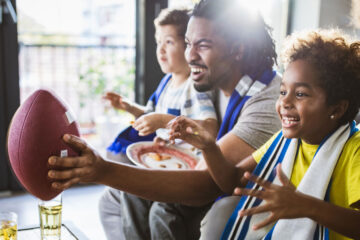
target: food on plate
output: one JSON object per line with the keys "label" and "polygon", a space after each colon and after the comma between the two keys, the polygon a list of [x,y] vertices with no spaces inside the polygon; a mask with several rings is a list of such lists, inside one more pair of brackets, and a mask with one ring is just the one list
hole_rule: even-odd
{"label": "food on plate", "polygon": [[171,159],[171,156],[170,155],[153,152],[149,152],[151,153],[147,153],[147,155],[157,161],[161,161]]}
{"label": "food on plate", "polygon": [[179,169],[192,169],[196,167],[197,161],[196,157],[191,156],[191,153],[188,153],[184,150],[180,150],[174,147],[161,146],[152,144],[147,144],[141,145],[141,144],[134,147],[131,151],[130,156],[134,161],[135,163],[149,168],[162,169],[170,169],[174,170]]}

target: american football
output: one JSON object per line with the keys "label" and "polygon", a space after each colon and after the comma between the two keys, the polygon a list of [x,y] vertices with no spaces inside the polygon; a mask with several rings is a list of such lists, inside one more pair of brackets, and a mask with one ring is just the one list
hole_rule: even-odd
{"label": "american football", "polygon": [[62,136],[67,133],[79,136],[79,129],[73,115],[65,103],[51,91],[40,89],[33,93],[18,109],[14,115],[10,124],[8,132],[7,146],[10,161],[13,171],[24,188],[33,195],[43,200],[50,200],[61,192],[51,188],[51,182],[47,175],[49,169],[48,158],[53,155],[62,156],[76,156],[77,154],[62,141]]}

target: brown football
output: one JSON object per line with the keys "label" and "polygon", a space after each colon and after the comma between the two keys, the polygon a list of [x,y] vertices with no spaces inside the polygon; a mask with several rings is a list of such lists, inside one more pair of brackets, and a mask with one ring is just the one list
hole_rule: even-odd
{"label": "brown football", "polygon": [[13,170],[18,179],[27,191],[39,198],[43,200],[48,200],[58,195],[61,191],[51,188],[51,182],[47,175],[49,169],[48,158],[53,155],[62,156],[76,156],[77,154],[62,141],[62,136],[67,133],[79,136],[79,129],[77,124],[65,103],[51,91],[40,89],[33,93],[18,109],[14,115],[10,124],[8,134],[7,145],[10,162]]}

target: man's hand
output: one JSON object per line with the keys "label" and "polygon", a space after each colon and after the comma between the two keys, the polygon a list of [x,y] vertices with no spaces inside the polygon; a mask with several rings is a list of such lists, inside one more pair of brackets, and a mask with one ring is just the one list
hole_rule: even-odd
{"label": "man's hand", "polygon": [[134,128],[138,131],[140,136],[145,136],[150,134],[154,132],[159,128],[163,128],[166,123],[164,120],[164,114],[154,113],[150,113],[142,116],[137,119],[133,125],[133,129]]}
{"label": "man's hand", "polygon": [[[66,134],[63,139],[67,145],[71,147],[74,151],[78,152],[80,156],[76,157],[62,157],[52,156],[47,160],[51,168],[56,168],[57,170],[52,169],[48,172],[48,176],[56,182],[52,182],[52,187],[58,189],[65,189],[77,183],[84,182],[82,183],[94,182],[98,182],[101,178],[103,174],[106,174],[106,171],[104,170],[105,162],[100,156],[81,139],[75,136]],[[58,167],[64,168],[64,170],[59,170]]]}
{"label": "man's hand", "polygon": [[111,104],[114,108],[122,110],[129,111],[130,107],[131,107],[131,103],[126,99],[118,94],[113,92],[107,92],[105,96],[103,96],[104,99],[109,100]]}
{"label": "man's hand", "polygon": [[183,116],[179,116],[173,120],[168,124],[167,128],[171,128],[169,133],[171,142],[172,141],[177,138],[181,139],[185,141],[199,149],[204,150],[209,146],[213,146],[215,144],[216,140],[213,135],[203,128],[200,124],[193,120]]}

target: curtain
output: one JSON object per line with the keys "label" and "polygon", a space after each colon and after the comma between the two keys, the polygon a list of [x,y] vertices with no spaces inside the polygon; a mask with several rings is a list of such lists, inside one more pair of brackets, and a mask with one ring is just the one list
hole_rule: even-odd
{"label": "curtain", "polygon": [[18,52],[17,29],[17,22],[15,8],[15,0],[0,0],[1,6],[0,10],[2,14],[0,14],[1,19],[0,28],[0,191],[9,190],[18,190],[20,187],[10,168],[9,163],[6,146],[6,139],[8,127],[12,117],[20,103],[19,90]]}

